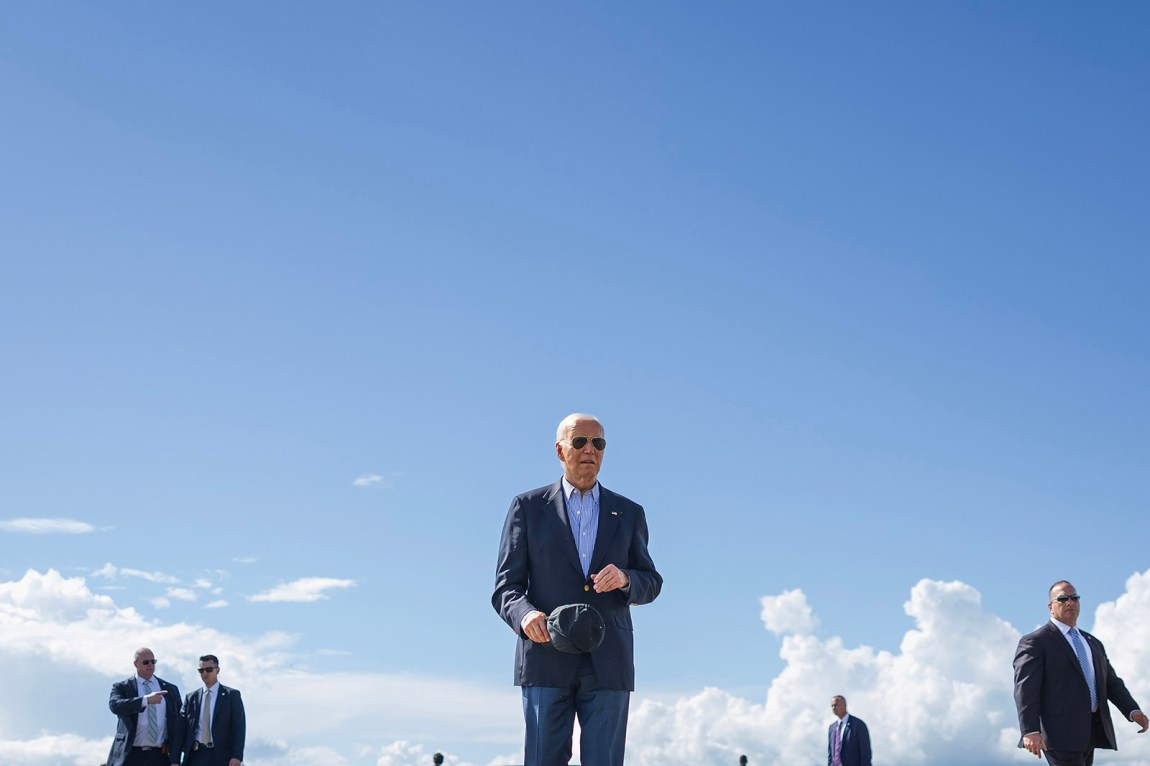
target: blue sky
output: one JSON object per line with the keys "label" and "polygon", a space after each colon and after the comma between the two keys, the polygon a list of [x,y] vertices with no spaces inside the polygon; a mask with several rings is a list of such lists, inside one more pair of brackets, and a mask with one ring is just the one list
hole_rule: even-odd
{"label": "blue sky", "polygon": [[[489,606],[498,533],[511,496],[557,479],[553,428],[571,410],[600,415],[609,440],[601,481],[646,506],[665,593],[637,612],[638,706],[681,711],[710,687],[735,707],[777,717],[767,698],[801,664],[783,646],[804,638],[906,659],[911,603],[933,614],[977,593],[982,614],[1011,626],[993,699],[1009,727],[1011,641],[1043,620],[1045,586],[1069,576],[1094,606],[1142,599],[1148,556],[1146,265],[1148,9],[1133,3],[972,4],[388,4],[4,5],[0,18],[0,359],[0,584],[11,636],[0,654],[22,668],[32,659],[84,687],[62,715],[29,708],[0,717],[0,738],[39,766],[99,751],[114,730],[103,696],[145,640],[186,689],[198,654],[224,646],[238,654],[230,680],[257,699],[288,699],[275,679],[306,671],[326,688],[405,701],[424,716],[388,710],[350,739],[339,721],[298,736],[267,723],[250,763],[317,761],[401,765],[442,749],[458,763],[500,763],[516,753],[521,724],[511,674],[513,637]],[[807,710],[815,742],[832,692],[867,700],[878,680],[811,673],[790,710]],[[87,610],[54,623],[56,598],[110,608],[124,631],[85,630]],[[651,712],[632,723],[633,758],[642,766],[663,719]],[[89,654],[34,642],[72,624]],[[700,758],[755,750],[699,732]],[[1150,694],[1150,658],[1132,653],[1134,696]],[[1150,750],[1127,731],[1119,757],[1150,764]],[[61,746],[47,755],[30,744],[30,726]],[[773,628],[760,599],[798,620]],[[877,695],[863,719],[895,722]],[[483,717],[451,702],[474,695]]]}

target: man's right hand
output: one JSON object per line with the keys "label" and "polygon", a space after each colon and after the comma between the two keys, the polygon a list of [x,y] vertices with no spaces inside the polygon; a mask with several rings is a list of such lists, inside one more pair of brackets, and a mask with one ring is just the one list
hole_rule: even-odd
{"label": "man's right hand", "polygon": [[152,693],[145,698],[148,704],[157,704],[163,701],[166,694],[166,689]]}
{"label": "man's right hand", "polygon": [[542,611],[532,611],[525,615],[521,621],[521,627],[525,635],[532,641],[538,643],[545,643],[551,641],[547,626],[547,617]]}
{"label": "man's right hand", "polygon": [[1044,740],[1041,733],[1033,733],[1024,735],[1022,742],[1025,749],[1037,757],[1041,757],[1042,753],[1046,748]]}

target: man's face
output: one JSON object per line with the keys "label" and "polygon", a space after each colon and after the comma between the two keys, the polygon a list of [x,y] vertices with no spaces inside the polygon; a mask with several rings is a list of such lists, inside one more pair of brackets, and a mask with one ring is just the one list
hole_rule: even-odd
{"label": "man's face", "polygon": [[839,697],[832,698],[831,708],[834,715],[840,718],[846,714],[846,705],[844,699]]}
{"label": "man's face", "polygon": [[201,679],[206,687],[212,687],[217,681],[218,672],[219,668],[210,660],[204,660],[199,662],[199,671]]}
{"label": "man's face", "polygon": [[140,652],[140,654],[133,662],[139,677],[146,680],[151,679],[154,673],[155,667],[155,659],[154,654],[150,651]]}
{"label": "man's face", "polygon": [[[1073,585],[1067,583],[1063,583],[1054,587],[1051,592],[1049,608],[1053,618],[1071,627],[1075,627],[1080,611],[1080,602],[1070,596],[1077,596],[1077,592]],[[1068,597],[1063,601],[1057,600],[1061,596]]]}
{"label": "man's face", "polygon": [[[592,439],[601,439],[603,435],[602,427],[595,421],[576,421],[573,428],[568,431],[564,440],[556,444],[557,455],[564,465],[564,474],[570,483],[582,491],[591,489],[596,482],[603,458],[603,452],[594,446]],[[575,448],[572,443],[580,437],[587,438],[582,448]]]}

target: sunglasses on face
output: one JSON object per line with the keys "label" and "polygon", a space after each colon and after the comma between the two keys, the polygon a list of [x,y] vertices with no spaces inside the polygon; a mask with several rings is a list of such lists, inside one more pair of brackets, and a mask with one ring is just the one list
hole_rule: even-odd
{"label": "sunglasses on face", "polygon": [[158,661],[155,659],[144,659],[139,661],[141,665],[155,665]]}
{"label": "sunglasses on face", "polygon": [[579,436],[572,438],[569,442],[573,448],[580,450],[584,448],[589,440],[597,451],[601,451],[605,450],[606,442],[605,438],[599,437],[590,438],[583,436]]}
{"label": "sunglasses on face", "polygon": [[201,675],[213,672],[219,669],[217,667],[209,667],[207,668],[199,668],[198,671]]}
{"label": "sunglasses on face", "polygon": [[1072,595],[1061,595],[1057,596],[1054,600],[1060,603],[1064,603],[1069,600],[1076,602],[1080,601],[1081,597],[1079,594],[1074,594]]}

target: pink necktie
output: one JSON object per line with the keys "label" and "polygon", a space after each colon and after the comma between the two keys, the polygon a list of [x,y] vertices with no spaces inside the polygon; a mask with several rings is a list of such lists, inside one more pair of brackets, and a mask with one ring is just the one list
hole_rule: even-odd
{"label": "pink necktie", "polygon": [[836,727],[833,758],[833,762],[834,766],[841,766],[840,751],[841,753],[841,732],[843,724],[841,720]]}

